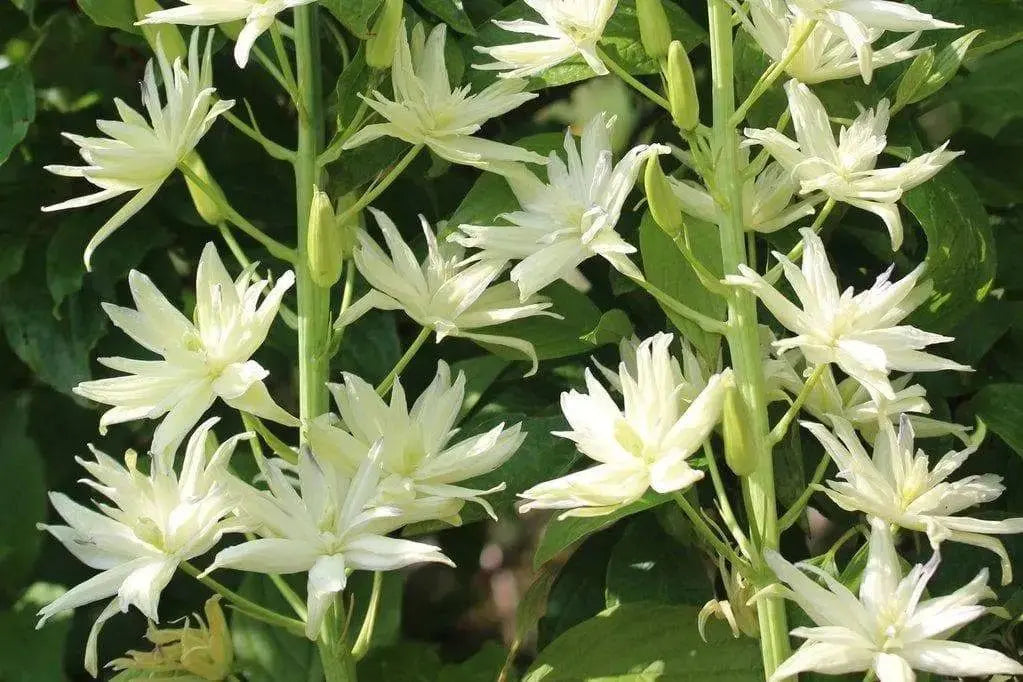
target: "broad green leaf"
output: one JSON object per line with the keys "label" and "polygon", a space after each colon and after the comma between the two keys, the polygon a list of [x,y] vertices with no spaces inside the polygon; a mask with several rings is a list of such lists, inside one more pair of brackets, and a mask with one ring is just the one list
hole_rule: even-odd
{"label": "broad green leaf", "polygon": [[947,86],[938,99],[942,102],[955,102],[961,110],[961,119],[964,126],[981,132],[990,137],[994,137],[1023,113],[1023,91],[1014,79],[1005,77],[1006,73],[1013,73],[1023,61],[1023,42],[985,57],[977,62],[969,73]]}
{"label": "broad green leaf", "polygon": [[582,339],[593,345],[598,346],[610,344],[616,344],[624,338],[630,337],[634,332],[634,327],[626,312],[620,309],[614,309],[604,313],[593,330],[583,336]]}
{"label": "broad green leaf", "polygon": [[548,522],[541,537],[534,555],[534,567],[538,568],[554,557],[588,536],[608,528],[621,519],[662,504],[671,498],[648,491],[644,498],[604,516],[588,517],[567,517],[563,519],[553,518]]}
{"label": "broad green leaf", "polygon": [[[963,25],[968,30],[979,29],[985,31],[970,49],[969,58],[973,59],[1008,46],[1023,39],[1023,6],[1014,0],[914,0],[913,6],[922,11],[932,14],[939,19]],[[930,36],[944,42],[958,36],[954,30],[930,32]]]}
{"label": "broad green leaf", "polygon": [[35,93],[32,76],[28,69],[18,64],[0,70],[0,164],[4,163],[13,149],[22,141],[35,117]]}
{"label": "broad green leaf", "polygon": [[4,442],[3,459],[5,475],[0,478],[0,496],[13,512],[0,515],[0,584],[8,594],[16,589],[31,575],[43,536],[36,530],[36,524],[46,520],[47,500],[43,457],[28,432],[28,393],[20,395],[4,395],[0,400],[0,441]]}
{"label": "broad green leaf", "polygon": [[59,682],[66,679],[63,663],[67,637],[71,627],[71,612],[59,614],[48,622],[42,629],[36,629],[38,610],[63,594],[65,590],[62,586],[40,582],[31,585],[17,601],[11,609],[0,612],[0,678],[7,682]]}
{"label": "broad green leaf", "polygon": [[[237,666],[249,682],[278,682],[282,680],[307,680],[322,679],[321,665],[315,644],[307,639],[244,616],[240,611],[234,611],[230,621],[230,628]],[[245,577],[238,591],[242,596],[281,613],[291,615],[290,608],[276,589],[268,577],[250,572]]]}
{"label": "broad green leaf", "polygon": [[993,432],[1021,456],[1023,456],[1023,384],[990,384],[980,389],[974,396],[971,404],[976,414],[988,427]]}
{"label": "broad green leaf", "polygon": [[476,30],[464,9],[464,0],[417,0],[418,4],[452,28],[462,34],[475,35]]}
{"label": "broad green leaf", "polygon": [[595,535],[576,545],[568,552],[559,555],[555,562],[565,561],[547,599],[546,612],[538,624],[536,635],[537,648],[542,649],[570,629],[605,610],[605,594],[606,572],[611,553],[620,533],[621,528],[611,528],[608,532]]}
{"label": "broad green leaf", "polygon": [[529,636],[537,627],[539,622],[547,612],[548,602],[552,589],[560,574],[563,564],[559,562],[548,562],[539,568],[535,573],[529,586],[522,595],[516,608],[515,629],[515,638],[508,656],[512,659]]}
{"label": "broad green leaf", "polygon": [[324,6],[332,15],[357,37],[364,40],[368,37],[369,29],[372,20],[384,0],[321,0],[320,4]]}
{"label": "broad green leaf", "polygon": [[935,93],[953,78],[959,70],[971,45],[984,32],[980,30],[975,30],[957,39],[936,54],[929,75],[915,92],[910,102],[919,101]]}
{"label": "broad green leaf", "polygon": [[21,269],[28,240],[24,234],[0,234],[0,284],[15,274]]}
{"label": "broad green leaf", "polygon": [[676,682],[759,682],[763,680],[759,647],[754,640],[747,638],[734,639],[725,626],[713,624],[708,628],[708,642],[702,641],[697,631],[698,608],[693,606],[672,606],[650,603],[632,603],[612,608],[569,630],[540,652],[522,682],[550,682],[615,681],[648,679]]}
{"label": "broad green leaf", "polygon": [[505,661],[506,653],[503,647],[495,642],[487,641],[480,650],[468,659],[460,663],[444,665],[437,678],[437,682],[493,682],[497,679]]}
{"label": "broad green leaf", "polygon": [[136,17],[133,0],[77,0],[79,6],[86,15],[97,25],[117,29],[131,33],[141,33],[139,27],[135,26]]}
{"label": "broad green leaf", "polygon": [[[698,311],[717,319],[725,319],[725,300],[706,289],[673,240],[658,227],[649,211],[644,214],[640,227],[639,238],[644,274],[650,282],[680,302]],[[721,276],[721,265],[720,244],[716,226],[691,218],[686,225],[690,247],[701,263],[717,276]],[[705,359],[716,361],[720,339],[718,335],[708,333],[689,320],[665,309],[665,313],[671,321],[698,349]]]}
{"label": "broad green leaf", "polygon": [[405,641],[389,647],[373,651],[358,664],[358,682],[437,682],[442,666],[440,658],[434,647],[421,642]]}

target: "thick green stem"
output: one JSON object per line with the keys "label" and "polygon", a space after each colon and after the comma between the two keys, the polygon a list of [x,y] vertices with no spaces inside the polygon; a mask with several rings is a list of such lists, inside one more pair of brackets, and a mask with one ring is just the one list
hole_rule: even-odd
{"label": "thick green stem", "polygon": [[[751,475],[743,478],[744,496],[749,502],[747,513],[751,526],[751,537],[759,541],[759,550],[778,547],[779,541],[773,464],[767,414],[767,404],[755,298],[748,291],[736,290],[728,297],[729,321],[726,335],[737,386],[750,418],[751,447],[758,466]],[[725,274],[737,273],[739,265],[747,265],[742,203],[743,168],[741,162],[738,133],[733,122],[736,113],[734,79],[732,13],[726,0],[708,0],[712,63],[713,111],[716,185],[721,188],[722,212],[719,228]],[[790,652],[784,601],[777,597],[767,597],[757,605],[765,676],[769,678]]]}

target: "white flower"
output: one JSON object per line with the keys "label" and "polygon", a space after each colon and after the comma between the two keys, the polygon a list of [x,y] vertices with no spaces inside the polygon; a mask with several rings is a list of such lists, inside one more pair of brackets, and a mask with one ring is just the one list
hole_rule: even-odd
{"label": "white flower", "polygon": [[[917,565],[904,577],[889,528],[884,522],[873,520],[869,544],[869,554],[858,596],[829,574],[810,564],[791,564],[771,549],[764,556],[778,578],[790,588],[786,595],[801,607],[817,626],[795,628],[791,634],[807,641],[775,671],[769,682],[793,679],[799,673],[812,671],[832,675],[873,671],[881,682],[914,682],[914,670],[952,677],[972,677],[998,673],[1023,674],[1023,666],[1000,652],[950,640],[962,627],[985,614],[987,609],[978,602],[994,596],[987,586],[987,571],[982,571],[974,580],[947,596],[923,599],[927,584],[938,565],[938,553],[925,565]],[[824,580],[825,588],[806,573]]]}
{"label": "white flower", "polygon": [[948,142],[937,149],[893,168],[876,169],[878,158],[887,145],[886,133],[890,116],[888,100],[882,100],[876,110],[864,110],[848,128],[843,126],[836,142],[827,113],[823,105],[807,86],[793,80],[785,85],[796,135],[796,142],[775,129],[745,129],[749,144],[760,144],[799,181],[802,194],[821,191],[833,199],[874,213],[883,220],[890,234],[893,250],[900,248],[903,238],[903,228],[897,204],[903,193],[930,179],[961,153],[946,151]]}
{"label": "white flower", "polygon": [[521,19],[510,21],[494,21],[495,25],[507,31],[538,36],[540,40],[490,47],[478,45],[475,49],[494,58],[495,62],[473,66],[478,69],[505,71],[500,75],[505,78],[516,78],[536,75],[577,55],[581,56],[597,76],[610,73],[598,54],[598,45],[607,23],[617,7],[618,0],[524,0],[526,4],[539,14],[544,23]]}
{"label": "white flower", "polygon": [[233,106],[234,100],[218,100],[212,82],[211,52],[212,32],[209,37],[200,63],[197,31],[192,34],[186,71],[180,60],[170,63],[160,47],[156,48],[156,59],[166,94],[166,104],[161,103],[153,60],[148,61],[142,86],[142,99],[148,119],[119,99],[114,100],[121,121],[98,120],[97,126],[107,137],[86,137],[69,133],[63,135],[79,146],[84,166],[49,165],[46,170],[65,177],[82,177],[100,188],[99,192],[43,207],[44,212],[89,206],[128,192],[135,192],[134,196],[101,227],[86,246],[84,257],[87,267],[95,249],[148,203],[177,166],[196,146],[218,117]]}
{"label": "white flower", "polygon": [[960,451],[950,451],[931,468],[926,454],[921,450],[914,450],[914,431],[908,418],[903,417],[898,432],[889,422],[882,422],[873,447],[873,456],[868,455],[851,424],[844,419],[831,417],[834,433],[822,425],[806,422],[802,424],[815,435],[838,466],[838,481],[829,481],[825,493],[843,509],[862,512],[907,529],[926,533],[934,548],[946,540],[978,546],[996,553],[1001,558],[1004,584],[1011,582],[1011,565],[1002,543],[989,535],[1023,533],[1023,517],[997,521],[955,516],[960,512],[976,505],[997,499],[1004,490],[1000,476],[992,474],[972,475],[953,482],[947,480],[976,449],[975,444]]}
{"label": "white flower", "polygon": [[[822,200],[822,195],[815,195],[793,204],[793,198],[799,187],[789,170],[772,161],[754,177],[747,165],[745,173],[746,179],[743,185],[743,225],[750,230],[763,233],[775,232],[801,219],[814,213],[814,206]],[[700,184],[690,181],[681,181],[668,176],[669,182],[685,213],[713,224],[719,224],[722,214],[719,206],[710,193]]]}
{"label": "white flower", "polygon": [[789,6],[797,16],[818,21],[835,31],[843,34],[856,55],[860,71],[865,81],[869,82],[875,57],[872,44],[883,31],[907,32],[935,29],[959,28],[959,25],[937,20],[933,16],[919,11],[907,3],[887,0],[787,0]]}
{"label": "white flower", "polygon": [[163,357],[159,360],[139,360],[116,357],[98,359],[106,366],[127,375],[84,382],[73,389],[78,395],[112,406],[100,419],[101,434],[110,425],[143,418],[163,420],[154,432],[151,450],[156,453],[173,450],[218,397],[235,409],[291,426],[299,422],[274,402],[263,382],[269,372],[250,358],[264,341],[284,294],[294,281],[293,273],[287,271],[260,303],[260,297],[270,282],[262,280],[253,281],[254,265],[232,282],[212,242],[204,248],[197,270],[195,319],[192,323],[168,301],[147,276],[133,270],[128,277],[136,309],[104,304],[104,309],[114,324],[146,349]]}
{"label": "white flower", "polygon": [[521,507],[522,512],[537,508],[568,509],[562,516],[597,516],[606,514],[640,499],[650,488],[659,493],[668,493],[684,489],[703,478],[703,472],[690,467],[686,459],[699,449],[719,420],[725,393],[732,380],[730,370],[711,376],[704,389],[687,400],[687,384],[679,381],[679,367],[668,351],[673,336],[661,333],[645,340],[637,350],[636,367],[632,371],[624,361],[619,368],[624,407],[620,408],[590,371],[586,371],[587,394],[570,391],[561,396],[562,411],[573,430],[553,434],[575,441],[580,452],[600,464],[563,477],[539,484],[521,494],[528,502]]}
{"label": "white flower", "polygon": [[270,28],[279,13],[286,9],[308,4],[316,0],[182,0],[185,4],[172,8],[149,13],[138,24],[152,24],[167,23],[200,26],[207,26],[245,20],[245,24],[236,38],[234,57],[239,67],[245,68],[251,50],[257,38]]}
{"label": "white flower", "polygon": [[[812,84],[860,75],[867,84],[871,82],[874,69],[912,58],[923,50],[912,50],[920,36],[918,31],[877,50],[871,49],[864,68],[856,48],[842,31],[836,30],[827,24],[819,23],[812,28],[809,37],[787,66],[786,73],[803,83]],[[765,53],[775,62],[783,61],[813,20],[802,12],[790,13],[783,0],[749,0],[749,17],[743,17],[743,25]],[[884,29],[868,26],[864,38],[872,45],[884,34]]]}
{"label": "white flower", "polygon": [[422,497],[442,498],[451,501],[449,516],[456,516],[466,500],[478,503],[496,519],[493,509],[481,496],[504,488],[503,484],[489,490],[478,490],[455,485],[460,482],[494,470],[510,458],[525,439],[520,423],[506,428],[503,423],[482,434],[451,443],[458,430],[455,426],[464,401],[465,375],[460,372],[453,383],[448,365],[440,361],[435,379],[409,409],[400,380],[394,383],[389,406],[377,393],[375,389],[361,378],[345,373],[345,384],[328,384],[336,402],[342,425],[332,413],[313,419],[309,426],[309,443],[318,458],[331,463],[345,471],[354,472],[375,442],[381,442],[380,466],[385,474],[373,504],[403,507]]}
{"label": "white flower", "polygon": [[317,639],[326,611],[336,594],[344,590],[350,570],[391,570],[422,562],[437,562],[453,565],[436,546],[387,536],[391,532],[410,522],[433,517],[436,506],[420,515],[395,507],[369,507],[369,503],[376,496],[380,472],[377,462],[379,443],[361,463],[353,477],[348,477],[340,469],[318,462],[306,449],[300,454],[298,466],[299,488],[297,492],[282,470],[273,466],[263,467],[269,491],[258,490],[236,480],[243,514],[256,524],[260,538],[220,550],[207,573],[220,568],[271,574],[308,573],[306,634],[311,639]]}
{"label": "white flower", "polygon": [[592,256],[601,256],[628,277],[641,278],[641,273],[627,255],[637,250],[614,231],[623,207],[647,158],[671,151],[665,145],[640,145],[628,151],[616,166],[613,162],[610,137],[614,121],[598,114],[584,129],[579,150],[569,130],[564,138],[565,161],[552,151],[547,166],[549,183],[545,184],[534,177],[516,177],[510,183],[522,209],[502,216],[511,226],[458,226],[462,234],[450,238],[466,246],[483,250],[475,258],[503,262],[522,259],[511,271],[511,278],[518,286],[523,300],[560,278],[577,279],[574,268]]}
{"label": "white flower", "polygon": [[450,244],[439,245],[434,232],[425,219],[421,218],[428,249],[426,259],[420,264],[392,221],[381,211],[370,209],[384,236],[390,255],[386,254],[364,230],[359,233],[359,244],[354,256],[359,271],[374,288],[350,306],[338,319],[335,326],[341,328],[353,322],[371,309],[402,310],[419,324],[436,332],[438,342],[448,335],[509,347],[528,356],[536,369],[537,358],[532,343],[516,338],[470,331],[540,314],[558,317],[546,311],[552,304],[539,296],[521,300],[512,282],[493,283],[504,268],[504,263],[491,261],[467,262],[460,249]]}
{"label": "white flower", "polygon": [[521,162],[541,163],[545,160],[540,155],[518,147],[474,136],[487,120],[504,114],[537,97],[535,93],[524,92],[527,83],[522,80],[501,80],[476,94],[470,94],[471,86],[466,85],[452,90],[445,61],[446,25],[438,24],[427,37],[421,23],[412,30],[411,47],[404,30],[400,31],[391,73],[395,100],[390,100],[377,91],[364,101],[387,122],[367,125],[352,136],[344,145],[345,149],[354,148],[385,136],[398,138],[414,145],[425,145],[440,157],[454,163],[472,166],[496,173],[511,174],[523,173]]}
{"label": "white flower", "polygon": [[893,370],[910,372],[949,370],[969,371],[968,367],[922,351],[928,345],[952,341],[951,337],[929,333],[901,322],[930,295],[931,283],[917,284],[924,272],[923,264],[901,280],[889,282],[891,269],[879,276],[871,288],[857,294],[850,288],[840,291],[820,238],[808,229],[802,229],[805,248],[801,270],[784,255],[776,252],[775,256],[783,266],[785,275],[802,307],[794,305],[760,275],[750,268],[740,265],[740,274],[726,277],[726,283],[745,287],[754,292],[779,322],[798,336],[773,343],[777,349],[799,348],[810,365],[834,364],[861,383],[873,396],[893,400],[896,396],[887,376]]}
{"label": "white flower", "polygon": [[126,467],[93,447],[96,462],[75,458],[95,479],[82,481],[110,500],[97,505],[102,514],[76,503],[62,493],[50,493],[53,506],[68,525],[41,525],[85,565],[103,571],[65,593],[40,611],[40,626],[57,613],[113,596],[92,627],[86,649],[86,669],[97,675],[96,643],[102,626],[112,616],[134,605],[150,620],[158,621],[158,605],[161,594],[180,563],[209,552],[225,533],[246,531],[246,527],[228,516],[236,501],[222,486],[228,461],[237,442],[250,434],[234,436],[218,447],[210,459],[206,455],[209,432],[218,419],[210,419],[198,427],[189,440],[179,475],[175,473],[173,451],[153,455],[148,475],[136,469],[136,454],[129,450],[125,457]]}

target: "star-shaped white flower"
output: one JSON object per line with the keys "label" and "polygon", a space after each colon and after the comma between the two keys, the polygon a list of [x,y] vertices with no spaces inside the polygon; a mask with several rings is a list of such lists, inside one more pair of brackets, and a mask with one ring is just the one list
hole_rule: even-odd
{"label": "star-shaped white flower", "polygon": [[887,377],[892,370],[907,372],[948,370],[969,371],[968,367],[920,350],[932,344],[950,342],[952,338],[923,331],[913,326],[901,324],[930,294],[931,282],[918,283],[925,270],[923,264],[901,280],[889,282],[890,270],[879,276],[871,288],[856,294],[851,287],[842,292],[830,267],[822,240],[809,229],[802,229],[805,248],[801,269],[780,253],[773,253],[783,267],[784,273],[800,304],[799,308],[751,268],[740,264],[740,274],[726,277],[726,283],[747,288],[757,295],[778,321],[797,336],[777,341],[773,345],[780,351],[798,347],[810,365],[834,364],[861,383],[874,396],[894,400],[896,395]]}
{"label": "star-shaped white flower", "polygon": [[448,365],[440,361],[435,378],[409,409],[401,381],[394,382],[389,406],[366,381],[352,374],[344,374],[344,384],[328,384],[336,403],[341,422],[332,413],[316,418],[309,424],[309,442],[316,456],[353,473],[376,442],[381,442],[380,465],[384,474],[374,504],[403,507],[422,497],[442,498],[451,501],[449,517],[456,516],[466,500],[478,503],[495,519],[494,511],[482,495],[504,489],[503,484],[489,490],[470,489],[456,484],[496,469],[513,455],[525,438],[519,423],[506,428],[503,422],[484,433],[451,443],[458,431],[455,427],[464,401],[465,375],[460,372],[453,383]]}
{"label": "star-shaped white flower", "polygon": [[234,100],[219,100],[212,84],[211,48],[212,36],[210,32],[201,61],[198,46],[199,30],[192,33],[186,69],[179,58],[171,64],[160,47],[156,48],[156,61],[164,87],[166,103],[161,102],[153,60],[148,61],[142,85],[142,99],[148,119],[119,99],[114,100],[121,121],[98,120],[97,126],[107,137],[86,137],[69,133],[62,134],[79,147],[84,166],[49,165],[46,170],[64,177],[81,177],[100,188],[99,192],[43,207],[42,211],[54,211],[88,206],[131,192],[135,193],[97,232],[86,246],[84,257],[87,268],[96,248],[147,204],[177,167],[193,150],[218,117],[233,106]]}
{"label": "star-shaped white flower", "polygon": [[421,219],[428,250],[425,260],[420,264],[411,248],[402,238],[393,222],[381,211],[370,209],[385,239],[390,255],[386,254],[365,231],[359,233],[359,244],[354,255],[356,266],[374,289],[349,306],[334,325],[339,329],[353,322],[371,309],[402,310],[422,326],[435,331],[438,342],[448,335],[505,346],[521,352],[531,359],[535,372],[537,361],[535,350],[531,343],[517,338],[471,331],[535,315],[557,316],[546,312],[552,303],[540,297],[520,298],[514,284],[507,282],[493,284],[504,268],[504,263],[492,261],[468,262],[461,249],[451,243],[438,244],[436,235],[425,219]]}
{"label": "star-shaped white flower", "polygon": [[453,163],[467,165],[502,174],[517,174],[525,172],[520,163],[544,163],[542,156],[519,147],[475,136],[487,120],[504,114],[537,97],[535,93],[524,92],[527,83],[522,80],[502,80],[473,95],[468,85],[452,89],[445,60],[446,25],[438,24],[426,38],[422,23],[412,30],[411,46],[404,30],[400,30],[391,72],[394,96],[393,101],[377,91],[364,100],[387,121],[365,126],[344,143],[345,150],[357,147],[382,137],[395,137],[414,145],[424,145],[440,157]]}
{"label": "star-shaped white flower", "polygon": [[820,21],[829,28],[842,34],[855,53],[860,71],[865,81],[869,82],[875,57],[872,44],[883,31],[908,32],[936,29],[959,28],[959,25],[938,20],[928,14],[921,12],[908,3],[885,0],[786,0],[789,6],[798,17]]}
{"label": "star-shaped white flower", "polygon": [[[787,66],[786,73],[803,83],[812,84],[860,75],[866,84],[871,82],[874,69],[912,58],[922,51],[912,49],[921,35],[918,31],[876,50],[871,48],[865,68],[858,55],[856,47],[843,32],[825,23],[818,23],[811,30],[809,37]],[[776,63],[785,59],[813,20],[802,12],[791,13],[783,0],[749,0],[749,16],[743,16],[743,25],[765,53]],[[886,32],[882,28],[868,27],[864,38],[872,45]]]}
{"label": "star-shaped white flower", "polygon": [[827,112],[821,102],[806,85],[793,80],[785,85],[797,140],[792,140],[776,129],[745,129],[749,144],[761,144],[799,182],[801,193],[822,192],[832,199],[872,212],[883,220],[891,238],[893,250],[900,249],[903,239],[903,228],[897,203],[905,192],[930,179],[962,152],[946,152],[947,142],[936,150],[917,157],[894,168],[876,168],[879,156],[887,145],[886,133],[890,116],[888,100],[882,100],[877,108],[863,111],[848,128],[843,126],[836,141]]}
{"label": "star-shaped white flower", "polygon": [[682,490],[703,478],[703,472],[689,466],[687,458],[699,449],[720,419],[725,393],[732,381],[730,370],[711,376],[704,388],[689,399],[687,381],[680,379],[679,366],[670,354],[671,334],[658,334],[642,342],[637,351],[635,369],[622,362],[619,369],[624,408],[620,408],[590,371],[586,371],[587,394],[573,391],[561,395],[562,411],[573,430],[553,434],[575,441],[580,452],[599,463],[595,466],[535,486],[519,495],[527,500],[520,511],[535,509],[566,509],[562,516],[600,516],[639,500],[650,489],[662,494]]}
{"label": "star-shaped white flower", "polygon": [[[923,599],[927,584],[939,565],[938,553],[925,565],[917,565],[904,576],[888,525],[876,519],[872,522],[868,557],[858,596],[829,574],[810,564],[791,564],[773,550],[767,550],[765,558],[779,580],[787,585],[787,597],[796,602],[817,626],[795,628],[791,634],[807,641],[770,677],[770,682],[792,679],[800,673],[811,671],[831,675],[872,671],[880,682],[914,682],[914,670],[952,677],[1023,673],[1023,666],[998,651],[950,640],[960,629],[988,612],[979,602],[994,596],[987,586],[987,570],[982,571],[974,580],[947,596]],[[814,578],[820,578],[826,586],[821,586]]]}
{"label": "star-shaped white flower", "polygon": [[119,357],[99,358],[99,362],[112,369],[127,373],[123,376],[84,382],[73,389],[78,395],[112,406],[100,419],[101,434],[109,425],[140,419],[163,419],[153,434],[152,452],[173,451],[218,397],[235,409],[295,427],[299,422],[274,402],[263,382],[269,373],[251,357],[264,341],[284,295],[295,279],[288,270],[261,302],[260,297],[270,283],[265,280],[253,281],[254,267],[246,269],[235,281],[230,278],[212,242],[204,248],[197,270],[195,318],[192,322],[176,309],[145,275],[133,270],[128,277],[136,309],[104,304],[104,309],[114,324],[145,348],[163,358],[159,360],[138,360]]}
{"label": "star-shaped white flower", "polygon": [[603,257],[627,277],[642,278],[641,273],[627,256],[637,249],[624,240],[615,230],[625,203],[645,162],[650,156],[670,152],[665,145],[640,145],[628,151],[618,163],[614,165],[611,147],[611,131],[615,121],[600,114],[584,128],[579,149],[570,131],[566,132],[564,147],[566,157],[563,161],[555,152],[551,152],[547,168],[549,182],[544,183],[532,176],[511,179],[510,184],[522,209],[500,216],[512,224],[487,226],[459,225],[460,235],[452,235],[451,240],[481,251],[473,258],[505,263],[511,260],[521,260],[511,271],[511,278],[518,286],[523,300],[559,279],[577,281],[576,266],[594,256]]}
{"label": "star-shaped white flower", "polygon": [[1004,584],[1012,580],[1011,566],[1003,544],[990,535],[1023,533],[1023,517],[996,521],[955,515],[976,505],[997,499],[1005,489],[1000,476],[993,474],[973,475],[951,482],[947,480],[977,448],[974,444],[960,451],[950,451],[931,468],[927,454],[914,448],[914,432],[908,417],[903,417],[898,431],[888,422],[882,422],[873,446],[873,455],[868,455],[851,424],[844,419],[832,417],[833,432],[820,424],[803,422],[804,426],[815,435],[838,466],[838,480],[832,480],[824,490],[835,503],[848,511],[861,511],[903,528],[926,533],[935,549],[944,540],[978,546],[996,553],[1001,558]]}
{"label": "star-shaped white flower", "polygon": [[149,13],[137,24],[155,24],[166,23],[199,26],[208,26],[244,20],[244,26],[237,37],[234,52],[234,57],[239,67],[244,68],[249,58],[249,54],[257,38],[270,28],[279,13],[287,9],[311,3],[316,0],[183,0],[184,5]]}
{"label": "star-shaped white flower", "polygon": [[453,563],[433,545],[386,536],[391,532],[411,522],[437,517],[439,506],[425,499],[416,510],[369,505],[378,493],[380,471],[377,460],[380,447],[379,443],[360,464],[352,478],[338,468],[319,462],[306,449],[299,455],[297,491],[282,470],[275,466],[264,466],[263,473],[270,490],[260,490],[236,480],[234,486],[243,516],[254,523],[260,538],[222,549],[206,573],[221,568],[271,574],[308,573],[306,634],[311,639],[318,638],[325,614],[335,595],[344,591],[350,570],[386,571],[424,562]]}
{"label": "star-shaped white flower", "polygon": [[577,55],[581,56],[597,76],[610,73],[598,54],[597,47],[607,24],[618,4],[618,0],[523,0],[526,4],[539,14],[543,23],[522,19],[510,21],[494,21],[496,25],[506,31],[537,36],[540,40],[496,46],[476,46],[476,50],[495,59],[492,63],[474,65],[476,69],[500,70],[502,78],[516,78],[536,75]]}
{"label": "star-shaped white flower", "polygon": [[164,452],[151,457],[148,475],[136,469],[136,454],[130,450],[125,457],[126,467],[93,447],[94,462],[76,459],[95,479],[82,481],[109,500],[97,505],[100,513],[81,505],[60,493],[50,493],[51,503],[67,525],[41,525],[83,563],[102,572],[66,592],[39,612],[41,625],[55,614],[113,596],[92,627],[87,643],[85,665],[94,677],[97,673],[97,640],[102,626],[110,617],[135,605],[149,620],[158,621],[158,607],[161,594],[180,563],[209,552],[226,533],[247,531],[247,527],[229,515],[237,500],[223,486],[227,464],[237,442],[250,434],[236,435],[220,445],[211,457],[206,457],[209,432],[218,419],[210,419],[197,428],[188,443],[179,474],[174,471],[174,452]]}

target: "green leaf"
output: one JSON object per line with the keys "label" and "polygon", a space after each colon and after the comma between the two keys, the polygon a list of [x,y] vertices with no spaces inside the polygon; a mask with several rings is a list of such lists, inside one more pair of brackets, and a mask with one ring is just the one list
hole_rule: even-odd
{"label": "green leaf", "polygon": [[567,517],[561,520],[553,517],[545,528],[534,555],[534,567],[538,568],[554,557],[588,536],[608,528],[621,519],[660,505],[671,499],[666,496],[648,492],[643,498],[604,516],[588,517]]}
{"label": "green leaf", "polygon": [[986,57],[979,61],[969,73],[946,87],[939,98],[941,102],[955,102],[961,109],[961,117],[963,125],[993,137],[1014,120],[1020,117],[1023,106],[1023,91],[1013,79],[1005,78],[1005,74],[1016,71],[1023,60],[1023,42]]}
{"label": "green leaf", "polygon": [[15,274],[21,269],[28,240],[24,234],[0,234],[0,284]]}
{"label": "green leaf", "polygon": [[553,682],[661,680],[675,682],[759,682],[763,680],[759,647],[755,641],[747,638],[735,639],[723,625],[713,625],[708,628],[708,642],[702,642],[696,627],[698,608],[689,606],[672,606],[648,603],[633,603],[612,608],[572,628],[539,653],[523,682]]}
{"label": "green leaf", "polygon": [[79,6],[86,15],[97,25],[117,29],[131,33],[141,33],[140,29],[135,26],[136,17],[133,0],[77,0]]}
{"label": "green leaf", "polygon": [[[373,651],[358,664],[358,678],[360,682],[436,682],[442,667],[441,660],[434,647],[418,642],[406,641],[393,646]],[[298,679],[293,677],[280,679]]]}
{"label": "green leaf", "polygon": [[[658,227],[649,211],[643,215],[640,227],[639,238],[644,274],[650,282],[677,300],[697,311],[718,319],[724,319],[725,303],[723,299],[706,289],[673,240]],[[690,219],[685,227],[691,249],[700,262],[716,276],[722,277],[720,243],[716,227],[702,221]],[[695,323],[664,308],[665,313],[671,321],[697,348],[705,359],[716,361],[721,337],[700,329]]]}
{"label": "green leaf", "polygon": [[[942,20],[960,24],[971,30],[979,29],[984,31],[969,52],[972,59],[1005,47],[1023,39],[1023,6],[1014,0],[915,0],[912,5],[921,11],[929,13]],[[952,31],[931,32],[931,35],[950,40],[956,34]]]}
{"label": "green leaf", "polygon": [[31,575],[41,544],[42,537],[35,526],[46,519],[47,499],[43,457],[28,432],[28,393],[19,396],[7,395],[0,398],[0,439],[4,444],[4,474],[0,479],[0,498],[17,513],[0,514],[0,583],[7,592],[16,589]]}
{"label": "green leaf", "polygon": [[951,80],[958,72],[972,43],[984,32],[980,30],[975,30],[957,39],[940,51],[935,57],[929,75],[915,92],[911,102],[919,101],[935,93]]}
{"label": "green leaf", "polygon": [[23,140],[36,115],[35,94],[32,76],[28,69],[19,65],[13,65],[0,70],[0,165],[5,162],[13,149]]}
{"label": "green leaf", "polygon": [[321,0],[320,4],[324,6],[330,13],[358,38],[364,40],[368,37],[370,24],[377,11],[382,4],[384,0]]}
{"label": "green leaf", "polygon": [[63,594],[65,590],[62,586],[38,582],[31,585],[11,609],[0,612],[0,678],[7,682],[59,682],[66,679],[63,668],[65,647],[71,624],[71,612],[59,614],[49,620],[44,628],[36,630],[38,610]]}
{"label": "green leaf", "polygon": [[1023,384],[991,384],[984,387],[974,395],[971,404],[977,416],[983,420],[985,424],[1019,455],[1023,456]]}
{"label": "green leaf", "polygon": [[[247,682],[278,682],[282,680],[312,680],[322,678],[321,665],[315,644],[307,639],[244,616],[240,611],[233,611],[230,627],[238,670],[243,673]],[[290,608],[267,576],[249,573],[244,578],[238,591],[242,596],[281,613],[291,615]]]}
{"label": "green leaf", "polygon": [[444,665],[436,681],[440,682],[492,682],[497,679],[505,660],[506,653],[503,647],[495,642],[487,641],[479,651],[461,663]]}
{"label": "green leaf", "polygon": [[616,344],[624,338],[630,337],[634,332],[634,327],[626,312],[619,309],[614,309],[604,313],[593,330],[582,337],[583,340],[595,346]]}
{"label": "green leaf", "polygon": [[464,0],[418,0],[418,4],[445,23],[454,30],[467,35],[476,35],[476,30],[463,7]]}

